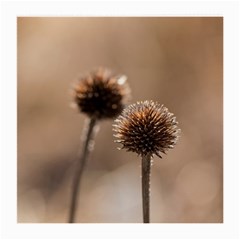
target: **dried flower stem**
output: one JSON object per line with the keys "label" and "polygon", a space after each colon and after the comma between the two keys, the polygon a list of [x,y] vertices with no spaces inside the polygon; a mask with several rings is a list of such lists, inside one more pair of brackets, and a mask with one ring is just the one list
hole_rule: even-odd
{"label": "dried flower stem", "polygon": [[150,221],[150,183],[151,165],[151,154],[147,154],[142,156],[142,196],[143,214],[143,222],[145,223],[149,223]]}
{"label": "dried flower stem", "polygon": [[94,138],[94,127],[96,126],[96,122],[97,122],[96,118],[89,118],[91,119],[86,119],[88,120],[86,129],[84,129],[82,139],[82,151],[80,155],[79,161],[77,163],[75,175],[74,175],[72,188],[71,201],[69,216],[69,223],[74,223],[76,215],[77,203],[79,195],[79,189],[82,176],[84,168],[86,164],[86,161],[90,151],[92,150],[91,148],[92,142]]}

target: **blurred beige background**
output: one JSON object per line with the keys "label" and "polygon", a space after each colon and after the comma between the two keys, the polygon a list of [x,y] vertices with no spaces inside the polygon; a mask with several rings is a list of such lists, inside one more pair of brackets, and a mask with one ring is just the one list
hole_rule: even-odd
{"label": "blurred beige background", "polygon": [[[162,103],[177,116],[182,133],[178,145],[160,160],[156,156],[152,167],[151,204],[151,223],[223,223],[223,18],[215,17],[159,17],[149,18],[101,17],[89,18],[77,17],[68,18],[44,17],[18,17],[18,169],[18,222],[63,223],[67,221],[70,189],[73,171],[70,165],[77,155],[85,116],[70,108],[71,98],[69,90],[79,75],[99,66],[109,67],[119,74],[127,74],[132,91],[132,102],[149,99]],[[81,223],[142,223],[140,168],[140,160],[135,154],[117,150],[118,145],[113,142],[111,121],[100,122],[100,129],[96,138],[95,149],[89,159],[82,181],[77,220]]]}

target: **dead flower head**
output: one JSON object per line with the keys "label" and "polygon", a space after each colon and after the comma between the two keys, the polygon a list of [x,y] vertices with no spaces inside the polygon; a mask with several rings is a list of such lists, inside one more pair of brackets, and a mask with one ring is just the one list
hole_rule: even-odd
{"label": "dead flower head", "polygon": [[104,68],[100,68],[95,71],[81,78],[77,84],[74,89],[74,99],[80,111],[86,114],[90,117],[98,119],[113,118],[119,115],[123,109],[129,97],[130,90],[126,81],[127,77],[125,75],[115,76],[112,74],[110,70]]}
{"label": "dead flower head", "polygon": [[178,122],[173,114],[169,112],[167,108],[160,104],[152,101],[141,101],[143,102],[138,102],[127,107],[122,113],[115,121],[114,127],[115,137],[117,138],[116,142],[121,143],[123,148],[127,149],[129,151],[135,152],[141,155],[145,155],[150,154],[151,156],[155,154],[161,158],[160,153],[165,153],[169,149],[173,148],[177,141],[180,131],[177,126]]}

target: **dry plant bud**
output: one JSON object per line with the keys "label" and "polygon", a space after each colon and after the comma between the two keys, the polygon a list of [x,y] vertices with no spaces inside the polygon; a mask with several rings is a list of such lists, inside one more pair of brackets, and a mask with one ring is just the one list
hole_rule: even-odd
{"label": "dry plant bud", "polygon": [[115,134],[114,136],[117,138],[116,142],[121,143],[123,148],[129,151],[135,152],[143,156],[155,154],[161,158],[160,153],[166,153],[167,150],[173,148],[177,141],[180,131],[177,125],[178,123],[174,115],[168,111],[168,109],[162,105],[159,104],[152,101],[141,101],[131,105],[126,108],[119,117],[115,120],[115,124],[113,125]]}
{"label": "dry plant bud", "polygon": [[120,114],[124,107],[129,97],[130,90],[126,82],[127,78],[125,75],[115,76],[107,69],[103,68],[100,68],[95,71],[81,78],[77,84],[74,89],[74,99],[79,108],[80,111],[86,114],[91,118],[100,119],[112,118],[116,117]]}

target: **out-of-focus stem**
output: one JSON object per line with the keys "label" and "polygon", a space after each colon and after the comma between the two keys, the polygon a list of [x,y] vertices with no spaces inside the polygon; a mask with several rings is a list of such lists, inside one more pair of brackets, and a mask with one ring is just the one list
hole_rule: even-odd
{"label": "out-of-focus stem", "polygon": [[71,202],[69,216],[68,222],[70,223],[74,223],[75,222],[77,206],[78,198],[79,198],[80,184],[84,168],[86,164],[86,161],[90,151],[92,150],[91,148],[92,142],[94,138],[94,128],[96,124],[97,120],[94,118],[90,118],[92,119],[87,119],[88,123],[86,129],[85,128],[83,132],[82,145],[82,151],[79,158],[77,163],[76,164],[75,174],[73,178],[71,198]]}

